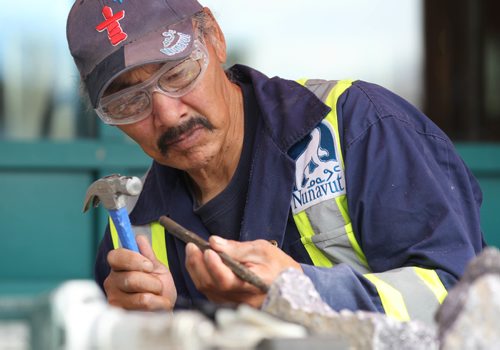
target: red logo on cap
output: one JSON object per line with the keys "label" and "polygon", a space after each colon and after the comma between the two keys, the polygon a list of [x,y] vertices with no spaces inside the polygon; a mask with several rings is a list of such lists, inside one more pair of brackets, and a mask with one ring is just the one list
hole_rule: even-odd
{"label": "red logo on cap", "polygon": [[99,24],[95,29],[100,32],[107,30],[109,40],[113,46],[115,46],[127,39],[127,34],[123,32],[122,28],[118,21],[124,18],[126,12],[123,10],[113,15],[113,11],[108,5],[102,8],[102,13],[105,19],[105,21]]}

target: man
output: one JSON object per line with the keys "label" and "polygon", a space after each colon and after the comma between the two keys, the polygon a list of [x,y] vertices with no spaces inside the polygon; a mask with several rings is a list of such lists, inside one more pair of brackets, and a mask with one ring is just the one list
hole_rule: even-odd
{"label": "man", "polygon": [[[140,196],[129,201],[130,215],[141,254],[120,248],[112,224],[104,236],[96,262],[96,279],[103,287],[110,303],[129,309],[172,309],[181,301],[207,298],[215,302],[247,303],[259,308],[266,294],[235,276],[214,251],[227,252],[270,284],[286,268],[298,269],[310,277],[324,300],[335,309],[382,311],[399,320],[418,319],[430,322],[433,312],[462,273],[468,261],[484,248],[479,222],[480,191],[478,184],[456,153],[450,140],[427,118],[402,99],[380,87],[363,82],[314,80],[295,82],[277,78],[270,79],[249,67],[235,66],[225,72],[222,67],[226,59],[226,44],[222,32],[210,11],[195,0],[108,1],[78,0],[69,14],[67,31],[69,45],[94,109],[105,123],[115,125],[139,144],[153,160]],[[156,220],[164,214],[209,240],[213,249],[202,252],[194,245],[183,243],[164,232]]]}

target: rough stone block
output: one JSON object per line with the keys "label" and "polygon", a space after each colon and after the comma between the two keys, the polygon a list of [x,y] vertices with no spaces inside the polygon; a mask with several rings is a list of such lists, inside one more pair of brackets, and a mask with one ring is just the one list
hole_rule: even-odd
{"label": "rough stone block", "polygon": [[462,278],[450,292],[436,314],[436,319],[438,323],[438,335],[442,349],[488,349],[497,348],[500,343],[500,297],[498,293],[500,289],[500,252],[495,248],[487,248],[483,253],[470,262]]}
{"label": "rough stone block", "polygon": [[339,340],[346,345],[344,349],[389,349],[428,350],[437,349],[437,342],[434,330],[427,326],[418,322],[400,322],[389,318],[382,314],[366,312],[354,312],[346,311],[336,312],[324,303],[311,281],[307,276],[293,269],[283,272],[271,287],[262,309],[284,320],[297,323],[306,327],[312,335],[328,336]]}

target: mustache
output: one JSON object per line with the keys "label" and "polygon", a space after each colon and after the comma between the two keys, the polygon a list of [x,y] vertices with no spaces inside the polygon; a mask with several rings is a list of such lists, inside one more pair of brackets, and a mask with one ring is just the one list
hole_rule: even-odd
{"label": "mustache", "polygon": [[210,131],[214,130],[215,128],[211,122],[204,116],[199,115],[190,119],[186,122],[176,127],[168,129],[167,131],[160,136],[157,142],[157,146],[160,151],[163,155],[166,155],[169,145],[173,142],[179,138],[184,134],[189,132],[198,127],[201,126],[207,130]]}

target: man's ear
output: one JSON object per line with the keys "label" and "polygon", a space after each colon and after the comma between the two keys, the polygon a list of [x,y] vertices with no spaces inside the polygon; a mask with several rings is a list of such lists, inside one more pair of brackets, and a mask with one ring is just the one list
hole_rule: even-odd
{"label": "man's ear", "polygon": [[220,27],[214,17],[210,9],[205,6],[204,10],[209,20],[207,24],[208,30],[208,39],[214,50],[217,57],[222,64],[226,62],[227,56],[226,47],[226,43],[224,35]]}

